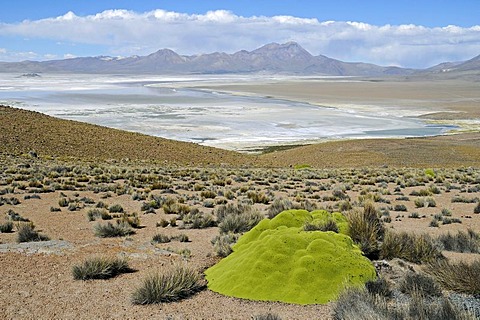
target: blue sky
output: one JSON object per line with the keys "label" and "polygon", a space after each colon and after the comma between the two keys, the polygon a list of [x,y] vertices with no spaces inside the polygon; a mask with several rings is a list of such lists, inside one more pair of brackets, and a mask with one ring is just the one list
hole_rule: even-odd
{"label": "blue sky", "polygon": [[270,42],[297,41],[314,55],[322,54],[346,61],[363,61],[386,65],[396,65],[410,67],[427,67],[439,62],[464,60],[480,54],[480,0],[359,1],[279,0],[275,1],[231,0],[121,1],[19,0],[0,3],[0,61],[42,60],[66,58],[76,56],[110,55],[114,56],[145,55],[162,48],[171,48],[182,54],[191,54],[217,51],[234,52],[243,49],[251,50]]}

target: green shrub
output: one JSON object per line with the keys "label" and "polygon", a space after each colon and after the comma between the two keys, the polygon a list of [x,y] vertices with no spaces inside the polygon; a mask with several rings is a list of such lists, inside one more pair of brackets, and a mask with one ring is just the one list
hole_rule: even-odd
{"label": "green shrub", "polygon": [[38,231],[34,230],[34,225],[31,223],[26,223],[22,224],[18,224],[17,227],[18,234],[17,235],[17,242],[21,243],[22,242],[31,242],[42,241],[46,241],[50,240],[50,238],[37,232]]}
{"label": "green shrub", "polygon": [[378,257],[379,252],[380,242],[383,239],[385,231],[383,224],[379,218],[376,210],[374,206],[371,202],[367,202],[364,206],[363,210],[352,210],[345,215],[349,225],[349,230],[348,232],[353,241],[356,242],[367,257],[374,258]]}
{"label": "green shrub", "polygon": [[148,276],[144,279],[142,284],[132,295],[132,302],[135,304],[148,304],[177,301],[186,298],[203,289],[205,286],[199,274],[195,271],[183,265],[176,265],[170,270],[164,273],[155,273]]}
{"label": "green shrub", "polygon": [[95,235],[99,237],[105,238],[106,237],[119,237],[129,235],[134,233],[134,232],[131,226],[127,223],[121,222],[117,220],[117,224],[111,224],[113,223],[109,222],[106,224],[100,224],[95,225],[94,230]]}
{"label": "green shrub", "polygon": [[441,252],[431,237],[427,234],[417,235],[404,232],[399,233],[391,232],[387,232],[382,243],[380,253],[381,258],[390,260],[394,258],[398,258],[417,263],[423,263],[442,258]]}
{"label": "green shrub", "polygon": [[427,266],[425,270],[427,273],[434,277],[436,281],[446,289],[461,293],[474,294],[480,294],[480,260],[478,259],[472,263],[468,263],[460,261],[455,263],[451,263],[447,259],[443,260],[431,261]]}
{"label": "green shrub", "polygon": [[76,280],[101,279],[106,279],[114,277],[119,274],[132,271],[129,267],[126,259],[113,258],[99,257],[93,257],[85,260],[80,264],[74,265],[72,269],[73,278]]}

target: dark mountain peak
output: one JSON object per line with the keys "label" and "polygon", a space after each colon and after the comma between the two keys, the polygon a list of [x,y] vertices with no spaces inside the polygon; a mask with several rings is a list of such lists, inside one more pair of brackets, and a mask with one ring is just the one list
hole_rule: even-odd
{"label": "dark mountain peak", "polygon": [[186,60],[175,52],[169,49],[161,49],[145,57],[149,60],[154,60],[158,62],[159,62],[180,63],[185,61]]}
{"label": "dark mountain peak", "polygon": [[273,43],[268,44],[263,46],[256,50],[252,51],[252,54],[263,55],[272,58],[276,58],[282,60],[286,60],[293,59],[298,60],[309,59],[313,57],[313,56],[296,42],[288,42],[283,44]]}

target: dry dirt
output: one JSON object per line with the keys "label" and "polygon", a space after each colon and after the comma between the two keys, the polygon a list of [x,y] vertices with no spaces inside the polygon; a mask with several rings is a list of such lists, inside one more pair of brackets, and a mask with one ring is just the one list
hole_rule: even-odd
{"label": "dry dirt", "polygon": [[[17,232],[0,234],[0,301],[0,314],[7,319],[223,319],[248,319],[255,315],[271,312],[285,319],[330,319],[332,304],[303,306],[271,302],[257,302],[227,297],[205,290],[184,301],[146,306],[137,306],[130,303],[131,294],[145,276],[156,270],[165,270],[175,261],[182,261],[201,271],[217,262],[211,241],[219,232],[217,227],[202,229],[181,229],[182,222],[178,221],[179,226],[162,228],[155,225],[163,218],[169,220],[176,215],[167,215],[159,208],[154,215],[141,212],[142,201],[132,200],[135,193],[148,192],[151,185],[145,178],[166,181],[167,189],[176,191],[154,190],[150,194],[179,199],[207,214],[213,209],[204,207],[205,200],[193,185],[200,184],[217,193],[231,191],[235,194],[230,203],[247,201],[246,189],[265,194],[271,199],[283,197],[298,203],[307,199],[319,207],[333,210],[339,200],[332,201],[325,198],[333,195],[333,190],[346,189],[345,193],[354,205],[367,193],[375,194],[391,203],[377,202],[377,208],[389,208],[391,222],[386,224],[388,228],[398,231],[427,232],[434,236],[444,233],[470,229],[480,232],[480,215],[472,213],[476,203],[452,203],[451,199],[457,195],[472,199],[480,196],[478,189],[480,172],[472,169],[437,171],[438,177],[444,177],[443,183],[428,179],[422,170],[408,169],[332,170],[256,169],[209,169],[201,168],[169,169],[148,166],[139,167],[104,164],[53,162],[25,157],[5,157],[3,161],[2,190],[16,185],[15,193],[5,193],[4,198],[16,198],[22,203],[15,205],[5,204],[0,207],[0,213],[4,215],[11,210],[32,221],[37,230],[51,238],[53,242],[16,245]],[[142,227],[133,235],[119,238],[97,238],[92,230],[97,222],[88,221],[87,212],[101,201],[108,205],[119,204],[129,213],[139,212]],[[132,268],[137,271],[106,280],[77,281],[72,278],[72,266],[81,262],[87,257],[98,256],[126,256]],[[436,208],[416,208],[414,202],[417,197],[408,194],[427,188],[433,184],[439,186],[440,194],[430,195],[436,200]],[[428,227],[433,215],[445,208],[451,210],[453,218],[459,219],[461,223],[446,224],[436,228]],[[25,199],[29,194],[61,182],[77,181],[75,190],[65,190],[39,194],[41,199]],[[173,242],[153,245],[150,240],[157,232],[171,236],[185,233],[191,241],[187,243]],[[60,197],[66,197],[81,208],[75,212],[63,207],[60,212],[51,212],[50,207],[58,207]],[[403,180],[406,184],[421,180],[420,186],[402,187],[401,191],[409,200],[397,200],[399,193],[395,190]],[[70,167],[70,171],[58,176],[51,174],[63,166]],[[191,251],[191,257],[184,257],[174,252],[186,248]],[[405,204],[408,212],[397,212],[392,209],[398,204]],[[456,260],[462,258],[471,259],[471,255],[448,254]],[[266,212],[270,204],[254,204],[260,211]],[[95,188],[110,188],[111,191],[93,192]],[[88,204],[81,200],[85,197],[93,200],[94,204]],[[421,218],[408,218],[415,211]],[[218,185],[218,180],[227,182],[225,186]],[[30,181],[41,181],[43,186],[36,184]]]}

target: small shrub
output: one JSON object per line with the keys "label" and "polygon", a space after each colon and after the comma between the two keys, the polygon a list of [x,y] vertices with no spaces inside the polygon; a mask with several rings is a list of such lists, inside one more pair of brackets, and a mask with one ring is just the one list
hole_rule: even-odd
{"label": "small shrub", "polygon": [[171,238],[169,236],[162,234],[157,234],[152,237],[152,242],[157,243],[167,243],[171,241]]}
{"label": "small shrub", "polygon": [[60,207],[67,207],[69,203],[69,200],[67,198],[63,197],[59,199],[58,203]]}
{"label": "small shrub", "polygon": [[218,225],[221,233],[227,233],[231,232],[236,233],[241,233],[246,232],[250,230],[255,226],[263,219],[263,215],[259,212],[252,209],[247,211],[240,214],[230,214],[224,217]]}
{"label": "small shrub", "polygon": [[23,217],[19,214],[15,212],[11,209],[9,209],[6,215],[6,218],[11,221],[24,222],[29,222],[29,219]]}
{"label": "small shrub", "polygon": [[225,257],[229,255],[232,251],[232,250],[231,246],[237,241],[239,236],[236,234],[230,233],[226,233],[228,234],[222,234],[215,237],[212,241],[216,255],[220,257]]}
{"label": "small shrub", "polygon": [[380,278],[380,277],[375,280],[366,282],[365,285],[366,290],[372,295],[377,295],[382,297],[389,298],[392,296],[392,291],[388,282],[383,278]]}
{"label": "small shrub", "polygon": [[429,227],[439,227],[439,223],[438,220],[434,219],[432,219],[429,224]]}
{"label": "small shrub", "polygon": [[[110,220],[112,218],[105,209],[101,209],[95,208],[94,209],[90,209],[87,213],[88,222],[89,221],[94,221],[98,218],[101,218],[107,221],[109,216]],[[106,217],[107,219],[105,219]]]}
{"label": "small shrub", "polygon": [[184,216],[182,220],[183,222],[183,227],[187,228],[198,229],[202,229],[212,227],[216,225],[216,221],[214,219],[213,215],[209,214],[205,214],[200,212],[197,210],[198,211],[193,211],[190,213]]}
{"label": "small shrub", "polygon": [[267,204],[271,201],[270,200],[263,192],[262,192],[251,191],[247,192],[247,197],[255,203]]}
{"label": "small shrub", "polygon": [[161,274],[157,272],[146,277],[140,287],[136,289],[132,296],[132,302],[135,304],[148,304],[177,301],[186,298],[203,289],[205,286],[201,279],[200,275],[195,271],[185,266],[177,265],[173,269]]}
{"label": "small shrub", "polygon": [[78,209],[78,205],[76,203],[72,202],[70,203],[69,204],[67,210],[70,211],[76,211]]}
{"label": "small shrub", "polygon": [[0,225],[0,233],[9,233],[13,231],[13,223],[14,222],[8,221]]}
{"label": "small shrub", "polygon": [[455,235],[449,233],[440,235],[437,239],[442,245],[444,250],[451,251],[459,252],[476,253],[480,253],[480,235],[470,229],[466,232],[460,231]]}
{"label": "small shrub", "polygon": [[185,234],[181,233],[183,234],[180,234],[171,238],[174,240],[176,240],[180,242],[190,242],[189,237]]}
{"label": "small shrub", "polygon": [[17,235],[17,242],[21,243],[24,242],[46,241],[51,240],[46,236],[41,234],[34,230],[34,225],[31,223],[26,223],[24,224],[18,224],[17,227],[18,234]]}
{"label": "small shrub", "polygon": [[106,279],[114,277],[119,274],[132,271],[129,267],[126,259],[111,258],[99,257],[94,257],[85,260],[80,264],[73,266],[72,270],[73,278],[76,280],[101,279]]}
{"label": "small shrub", "polygon": [[54,206],[50,207],[50,212],[61,212],[61,209],[56,207],[52,207]]}
{"label": "small shrub", "polygon": [[111,205],[108,209],[110,213],[123,213],[124,211],[123,207],[119,204],[115,204]]}
{"label": "small shrub", "polygon": [[475,213],[473,214],[480,214],[480,201],[475,207],[473,212]]}
{"label": "small shrub", "polygon": [[276,198],[269,207],[267,213],[268,218],[272,219],[273,218],[280,213],[286,210],[293,209],[294,207],[293,203],[288,199],[282,198]]}
{"label": "small shrub", "polygon": [[401,204],[396,204],[398,205],[395,205],[393,210],[396,211],[406,212],[407,211],[407,207],[405,205]]}
{"label": "small shrub", "polygon": [[157,228],[158,227],[162,227],[164,228],[168,226],[169,224],[169,222],[167,220],[163,219],[160,220],[160,221],[156,223]]}
{"label": "small shrub", "polygon": [[110,221],[106,224],[97,224],[94,228],[94,232],[96,236],[104,238],[107,237],[119,237],[129,235],[134,233],[134,232],[131,226],[127,223],[123,223],[119,221],[116,222],[118,223],[114,224],[113,225]]}

